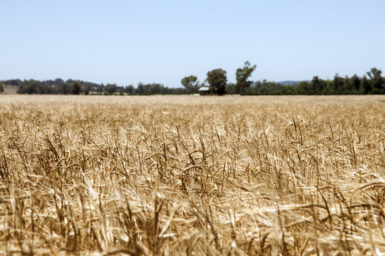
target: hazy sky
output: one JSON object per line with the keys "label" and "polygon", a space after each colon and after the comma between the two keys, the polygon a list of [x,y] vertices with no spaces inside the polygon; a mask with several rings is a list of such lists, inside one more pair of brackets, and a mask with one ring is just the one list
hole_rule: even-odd
{"label": "hazy sky", "polygon": [[113,82],[119,85],[136,84],[140,82],[159,82],[169,86],[180,86],[181,77],[192,74],[197,75],[200,81],[205,80],[207,71],[220,67],[227,71],[229,81],[234,81],[236,68],[242,66],[246,59],[258,66],[252,78],[256,80],[306,80],[318,75],[323,78],[332,78],[337,72],[341,75],[362,75],[373,66],[385,71],[385,0],[200,0],[147,0],[140,1],[116,0],[0,0],[0,80],[15,78],[54,79],[60,77],[64,79],[72,78],[101,83]]}

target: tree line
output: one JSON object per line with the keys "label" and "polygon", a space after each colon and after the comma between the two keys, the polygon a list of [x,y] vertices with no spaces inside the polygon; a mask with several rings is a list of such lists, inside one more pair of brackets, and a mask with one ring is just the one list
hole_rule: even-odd
{"label": "tree line", "polygon": [[315,75],[311,81],[302,81],[292,85],[283,84],[266,80],[260,81],[250,81],[251,74],[256,70],[256,65],[252,65],[247,60],[243,66],[237,69],[235,73],[236,77],[236,83],[228,83],[227,78],[226,71],[219,68],[207,72],[207,77],[205,81],[201,83],[196,76],[190,75],[182,78],[181,83],[183,87],[175,88],[165,86],[159,83],[140,83],[136,86],[131,85],[123,86],[119,86],[115,84],[100,84],[77,80],[70,79],[65,81],[59,78],[52,80],[41,81],[32,79],[26,80],[15,79],[11,80],[0,81],[0,92],[4,92],[4,85],[17,87],[17,93],[24,94],[82,94],[86,95],[90,94],[105,95],[143,95],[166,94],[194,94],[198,93],[210,95],[238,94],[245,95],[325,95],[348,94],[385,94],[385,79],[382,75],[382,71],[376,68],[372,68],[371,70],[361,77],[355,75],[342,77],[336,74],[333,79],[324,80]]}
{"label": "tree line", "polygon": [[17,93],[22,94],[61,94],[65,95],[70,94],[78,95],[80,94],[87,95],[91,94],[96,95],[141,95],[164,94],[185,94],[186,90],[183,88],[170,88],[158,83],[147,83],[149,84],[139,83],[135,88],[133,85],[121,86],[114,84],[99,84],[85,81],[69,79],[65,81],[60,78],[56,78],[58,79],[41,81],[32,79],[24,80],[17,79],[1,81],[0,85],[14,86],[17,87]]}
{"label": "tree line", "polygon": [[[368,72],[364,76],[360,77],[356,74],[350,77],[346,76],[342,77],[336,74],[333,79],[324,80],[315,75],[311,81],[302,81],[295,84],[289,85],[269,81],[265,80],[252,82],[249,78],[256,68],[256,64],[252,66],[247,60],[242,68],[238,68],[235,73],[236,77],[236,83],[227,83],[226,72],[221,69],[216,69],[207,73],[208,90],[210,94],[230,94],[253,95],[328,95],[371,94],[385,94],[385,77],[382,76],[382,71],[374,67]],[[197,92],[202,84],[200,85],[195,76],[189,76],[182,79],[182,83],[186,89],[192,92]]]}
{"label": "tree line", "polygon": [[273,82],[265,81],[259,82],[261,81],[256,82],[253,86],[246,88],[243,94],[246,95],[335,95],[368,94],[385,94],[385,79],[382,75],[381,69],[373,68],[362,77],[357,76],[356,74],[350,77],[346,76],[342,77],[336,74],[333,79],[324,80],[319,78],[318,76],[314,76],[311,81],[303,81],[293,85],[285,85]]}

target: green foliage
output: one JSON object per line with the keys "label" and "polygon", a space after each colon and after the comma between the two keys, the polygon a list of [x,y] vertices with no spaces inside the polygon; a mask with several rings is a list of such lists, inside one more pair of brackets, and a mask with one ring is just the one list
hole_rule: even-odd
{"label": "green foliage", "polygon": [[133,85],[130,85],[126,86],[124,90],[125,92],[126,93],[130,95],[134,94],[135,93],[135,89]]}
{"label": "green foliage", "polygon": [[104,88],[104,93],[108,95],[110,95],[115,94],[118,90],[117,85],[115,84],[107,84]]}
{"label": "green foliage", "polygon": [[[244,67],[237,70],[237,84],[231,83],[227,83],[226,72],[221,69],[215,69],[207,73],[207,79],[211,94],[234,94],[239,93],[242,87],[242,95],[323,95],[346,94],[385,94],[385,79],[382,75],[381,69],[373,68],[362,77],[355,75],[351,77],[340,77],[337,73],[332,80],[324,80],[315,75],[311,81],[303,81],[296,84],[290,83],[282,84],[265,80],[252,82],[247,79],[255,68],[246,62]],[[69,79],[65,81],[59,77],[53,80],[40,81],[31,79],[27,80],[16,79],[0,81],[0,92],[3,92],[5,86],[12,86],[17,87],[17,93],[24,94],[98,94],[142,95],[163,94],[189,94],[197,92],[202,85],[195,76],[187,76],[181,81],[185,88],[171,88],[159,83],[140,83],[135,87],[129,84],[125,87],[114,84],[103,85],[79,80],[73,80]]]}
{"label": "green foliage", "polygon": [[364,94],[368,94],[371,93],[371,87],[370,83],[366,77],[367,76],[364,76],[361,81],[361,87],[363,88]]}
{"label": "green foliage", "polygon": [[71,85],[70,92],[71,90],[71,94],[78,95],[80,94],[81,89],[80,84],[76,81]]}
{"label": "green foliage", "polygon": [[343,94],[343,91],[344,79],[337,74],[336,74],[333,80],[332,79],[332,84],[333,94]]}
{"label": "green foliage", "polygon": [[85,95],[89,95],[90,91],[92,87],[88,84],[82,84],[81,87],[81,93]]}
{"label": "green foliage", "polygon": [[287,94],[291,94],[290,89],[294,87],[290,86],[282,85],[278,83],[265,80],[262,81],[259,81],[255,82],[255,86],[244,88],[243,95],[276,95]]}
{"label": "green foliage", "polygon": [[49,84],[44,84],[37,80],[30,79],[30,80],[25,81],[19,85],[17,92],[17,93],[34,94],[53,94],[54,92],[54,87]]}
{"label": "green foliage", "polygon": [[222,95],[226,93],[226,86],[227,80],[226,73],[227,72],[222,69],[215,69],[213,70],[208,72],[207,75],[207,81],[209,84],[210,89],[210,93],[220,95]]}
{"label": "green foliage", "polygon": [[[123,95],[125,94],[132,95],[167,94],[186,94],[186,90],[183,88],[170,88],[158,83],[153,83],[147,84],[139,83],[136,89],[132,84],[125,87],[114,84],[108,84],[106,85],[77,80],[70,80],[65,81],[59,78],[54,80],[41,81],[35,80],[9,80],[3,81],[4,84],[18,87],[17,93],[24,94],[73,94],[72,88],[76,94],[82,94],[86,95],[91,94],[97,94],[101,95],[106,94],[116,94]],[[80,86],[80,91],[74,88],[74,83]]]}
{"label": "green foliage", "polygon": [[197,77],[193,75],[192,75],[184,77],[181,81],[182,86],[183,85],[186,90],[186,92],[190,94],[195,93],[196,93],[199,91],[200,85]]}
{"label": "green foliage", "polygon": [[71,89],[74,83],[76,82],[81,86],[81,92],[86,94],[86,90],[90,91],[95,88],[96,88],[97,84],[82,81],[75,81],[70,79],[66,81],[58,78],[54,80],[40,81],[31,79],[22,81],[20,80],[9,80],[5,81],[5,84],[10,85],[18,86],[17,93],[24,94],[70,94],[72,93]]}
{"label": "green foliage", "polygon": [[240,94],[243,94],[243,89],[246,88],[250,87],[250,86],[252,83],[252,81],[248,81],[249,78],[253,72],[256,68],[256,65],[251,66],[250,62],[248,61],[246,61],[243,68],[238,68],[236,71],[236,84],[235,84],[237,89]]}
{"label": "green foliage", "polygon": [[376,94],[381,94],[385,93],[385,85],[384,80],[381,75],[382,73],[382,71],[377,69],[378,68],[373,68],[366,74],[369,76],[370,80],[371,89],[371,93]]}
{"label": "green foliage", "polygon": [[370,72],[367,73],[369,80],[365,75],[361,78],[354,74],[352,77],[340,77],[337,73],[332,80],[323,80],[316,76],[315,75],[311,81],[303,81],[294,85],[284,85],[274,82],[262,81],[255,82],[255,86],[249,88],[245,88],[243,94],[248,95],[326,95],[349,94],[385,94],[385,78],[381,76],[382,72],[376,68],[372,68]]}
{"label": "green foliage", "polygon": [[236,87],[236,84],[234,83],[227,83],[226,86],[226,94],[235,94],[239,93],[239,92]]}
{"label": "green foliage", "polygon": [[350,79],[351,87],[352,85],[353,94],[363,94],[363,89],[361,85],[361,80],[356,74]]}

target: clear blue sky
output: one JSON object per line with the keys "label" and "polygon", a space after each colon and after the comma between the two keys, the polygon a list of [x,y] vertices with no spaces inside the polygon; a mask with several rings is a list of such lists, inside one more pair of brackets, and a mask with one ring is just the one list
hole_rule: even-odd
{"label": "clear blue sky", "polygon": [[331,78],[338,72],[341,76],[357,74],[362,75],[373,66],[385,71],[385,0],[211,0],[145,0],[141,1],[113,0],[0,0],[0,80],[15,78],[54,79],[60,77],[64,79],[72,78],[101,83],[113,82],[119,85],[136,84],[140,82],[159,82],[169,86],[180,86],[181,77],[192,74],[197,75],[200,81],[205,80],[207,71],[220,67],[227,71],[229,81],[235,81],[235,70],[247,60],[258,66],[252,80],[307,80],[318,74],[321,78]]}

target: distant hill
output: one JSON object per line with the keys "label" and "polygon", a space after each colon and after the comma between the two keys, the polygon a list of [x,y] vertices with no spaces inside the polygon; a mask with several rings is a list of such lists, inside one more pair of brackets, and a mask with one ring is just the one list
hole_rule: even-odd
{"label": "distant hill", "polygon": [[287,80],[285,81],[277,82],[278,84],[285,85],[293,85],[298,84],[302,81],[297,81]]}
{"label": "distant hill", "polygon": [[[296,81],[294,80],[284,80],[286,81],[275,82],[271,82],[273,83],[280,84],[278,85],[290,86],[298,84],[303,81],[301,80]],[[251,85],[251,87],[253,87],[257,86],[258,83],[257,82],[253,82]],[[306,81],[309,82],[311,81]],[[265,79],[264,81],[266,81]]]}

